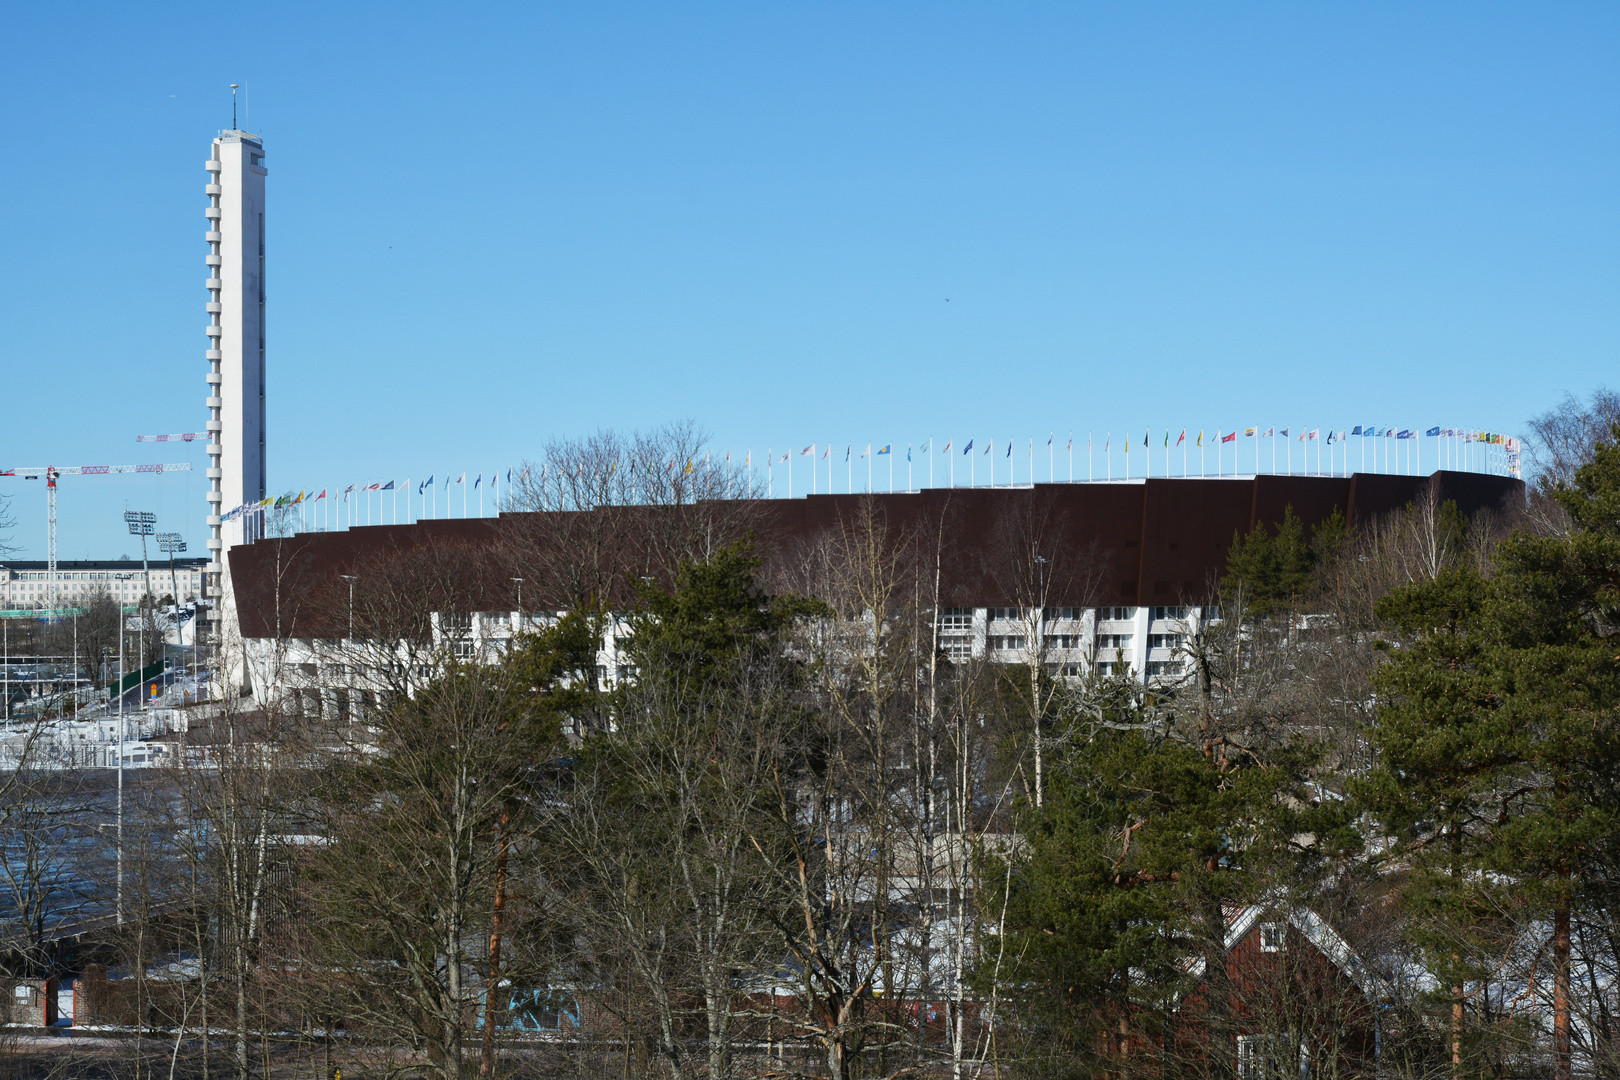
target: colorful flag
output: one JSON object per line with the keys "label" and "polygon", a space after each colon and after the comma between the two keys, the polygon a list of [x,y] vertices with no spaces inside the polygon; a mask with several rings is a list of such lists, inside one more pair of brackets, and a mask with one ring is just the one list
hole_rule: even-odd
{"label": "colorful flag", "polygon": [[1202,429],[1201,429],[1196,441],[1196,446],[1202,447],[1203,443],[1204,433]]}
{"label": "colorful flag", "polygon": [[941,453],[947,453],[951,451],[953,445],[951,440],[948,440],[944,447],[942,448]]}
{"label": "colorful flag", "polygon": [[[461,473],[455,481],[456,484],[460,484],[464,483],[465,479],[465,472]],[[390,483],[390,487],[392,486]]]}
{"label": "colorful flag", "polygon": [[964,448],[963,453],[965,455],[971,451],[973,447],[973,441],[971,438]]}
{"label": "colorful flag", "polygon": [[1424,433],[1431,437],[1439,436],[1441,432],[1440,426],[1433,426]]}
{"label": "colorful flag", "polygon": [[1186,429],[1183,429],[1178,439],[1176,444],[1178,447],[1184,443],[1186,435]]}
{"label": "colorful flag", "polygon": [[[420,483],[418,489],[418,493],[419,495],[424,493],[426,487],[432,485],[434,481],[434,476],[431,475]],[[508,480],[510,483],[510,473],[508,473]]]}
{"label": "colorful flag", "polygon": [[1262,437],[1271,437],[1275,435],[1275,430],[1274,426],[1272,427],[1268,427],[1266,431],[1262,433]]}
{"label": "colorful flag", "polygon": [[474,486],[473,484],[474,489],[479,489],[481,482],[481,472],[475,479]]}
{"label": "colorful flag", "polygon": [[319,494],[316,498],[316,502],[327,497],[327,489],[323,488]]}
{"label": "colorful flag", "polygon": [[1244,432],[1245,437],[1253,437],[1257,435],[1257,428],[1253,427],[1249,427]]}
{"label": "colorful flag", "polygon": [[1308,433],[1308,438],[1313,440],[1318,438],[1320,434],[1320,428],[1313,428]]}
{"label": "colorful flag", "polygon": [[877,451],[877,456],[889,455],[891,452],[891,444],[884,444],[886,445]]}
{"label": "colorful flag", "polygon": [[1223,443],[1229,442],[1233,442],[1237,436],[1237,432],[1233,432],[1221,437],[1220,441]]}
{"label": "colorful flag", "polygon": [[1352,435],[1360,436],[1362,433],[1362,429],[1360,425],[1356,425],[1351,431]]}
{"label": "colorful flag", "polygon": [[801,450],[801,456],[813,456],[814,447],[813,443]]}
{"label": "colorful flag", "polygon": [[385,491],[390,491],[395,489],[395,481],[391,480],[384,485],[379,489]]}

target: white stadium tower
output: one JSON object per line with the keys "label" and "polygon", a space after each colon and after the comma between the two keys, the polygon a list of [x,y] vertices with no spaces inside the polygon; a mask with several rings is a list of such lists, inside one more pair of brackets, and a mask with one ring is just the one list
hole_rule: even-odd
{"label": "white stadium tower", "polygon": [[[216,634],[236,635],[236,616],[226,554],[232,545],[255,539],[246,533],[263,519],[245,513],[226,520],[225,509],[263,498],[266,492],[265,421],[265,167],[260,137],[232,128],[215,137],[205,168],[208,172],[208,281],[208,444],[209,596],[216,603]],[[235,666],[222,656],[227,672]]]}

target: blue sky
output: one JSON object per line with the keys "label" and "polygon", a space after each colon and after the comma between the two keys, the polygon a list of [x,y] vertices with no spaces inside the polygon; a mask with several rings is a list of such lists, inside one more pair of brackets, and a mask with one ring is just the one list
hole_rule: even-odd
{"label": "blue sky", "polygon": [[[1458,424],[1513,431],[1560,396],[1617,380],[1620,227],[1620,7],[1600,4],[719,4],[6,5],[0,12],[0,362],[5,396],[0,465],[206,461],[199,449],[135,445],[135,434],[200,429],[203,413],[203,158],[230,111],[228,83],[244,84],[248,126],[265,134],[269,180],[269,475],[276,490],[500,467],[535,454],[548,437],[694,418],[719,449],[979,439],[1247,425]],[[202,549],[204,482],[191,476],[62,481],[61,557],[137,554],[119,520],[126,504],[153,510]],[[44,557],[44,498],[38,481],[3,480],[22,557]]]}

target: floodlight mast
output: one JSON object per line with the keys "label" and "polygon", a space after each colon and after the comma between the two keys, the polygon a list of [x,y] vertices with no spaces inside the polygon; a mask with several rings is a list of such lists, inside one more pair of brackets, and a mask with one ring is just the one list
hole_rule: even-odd
{"label": "floodlight mast", "polygon": [[160,551],[168,554],[171,573],[171,590],[176,606],[176,616],[178,625],[178,609],[180,600],[173,555],[187,551],[187,545],[179,533],[167,532],[156,534],[156,540]]}
{"label": "floodlight mast", "polygon": [[127,511],[123,515],[131,535],[140,535],[142,540],[143,564],[143,594],[141,606],[143,611],[139,626],[139,646],[138,667],[142,674],[141,704],[144,712],[147,704],[144,679],[145,659],[144,647],[145,611],[150,610],[151,592],[146,537],[154,534],[155,522],[155,515],[149,512]]}

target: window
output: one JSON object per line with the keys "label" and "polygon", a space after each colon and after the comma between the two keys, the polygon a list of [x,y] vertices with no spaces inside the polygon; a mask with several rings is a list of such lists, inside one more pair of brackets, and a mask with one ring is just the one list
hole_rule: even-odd
{"label": "window", "polygon": [[1135,607],[1120,607],[1106,607],[1098,609],[1098,621],[1124,621],[1135,620]]}
{"label": "window", "polygon": [[1264,923],[1258,927],[1260,951],[1267,953],[1281,953],[1286,951],[1286,926],[1282,923]]}
{"label": "window", "polygon": [[1149,634],[1149,648],[1177,649],[1185,643],[1185,636],[1178,634],[1161,634]]}
{"label": "window", "polygon": [[1049,621],[1079,621],[1083,616],[1083,609],[1072,607],[1059,607],[1050,610],[1047,617]]}
{"label": "window", "polygon": [[1157,606],[1152,609],[1152,617],[1153,621],[1172,620],[1185,620],[1188,615],[1188,608],[1184,606]]}
{"label": "window", "polygon": [[1000,620],[1017,621],[1022,619],[1022,609],[1014,607],[989,608],[989,619],[994,620]]}
{"label": "window", "polygon": [[1081,635],[1046,635],[1043,639],[1045,647],[1051,649],[1072,649],[1081,647]]}
{"label": "window", "polygon": [[1297,1078],[1304,1080],[1309,1076],[1309,1050],[1307,1044],[1299,1044],[1296,1052],[1294,1041],[1285,1036],[1274,1034],[1254,1034],[1237,1036],[1239,1080],[1286,1080],[1291,1074],[1283,1065],[1297,1055]]}
{"label": "window", "polygon": [[1096,647],[1099,653],[1130,648],[1133,642],[1133,635],[1127,634],[1101,634],[1096,637]]}
{"label": "window", "polygon": [[988,638],[991,648],[998,651],[1006,651],[1021,650],[1026,648],[1027,638],[1023,635],[995,635]]}
{"label": "window", "polygon": [[940,612],[939,627],[942,632],[955,631],[971,631],[973,620],[973,610],[966,608],[945,608]]}
{"label": "window", "polygon": [[1150,661],[1147,666],[1149,675],[1164,676],[1180,675],[1185,671],[1185,665],[1180,661]]}

